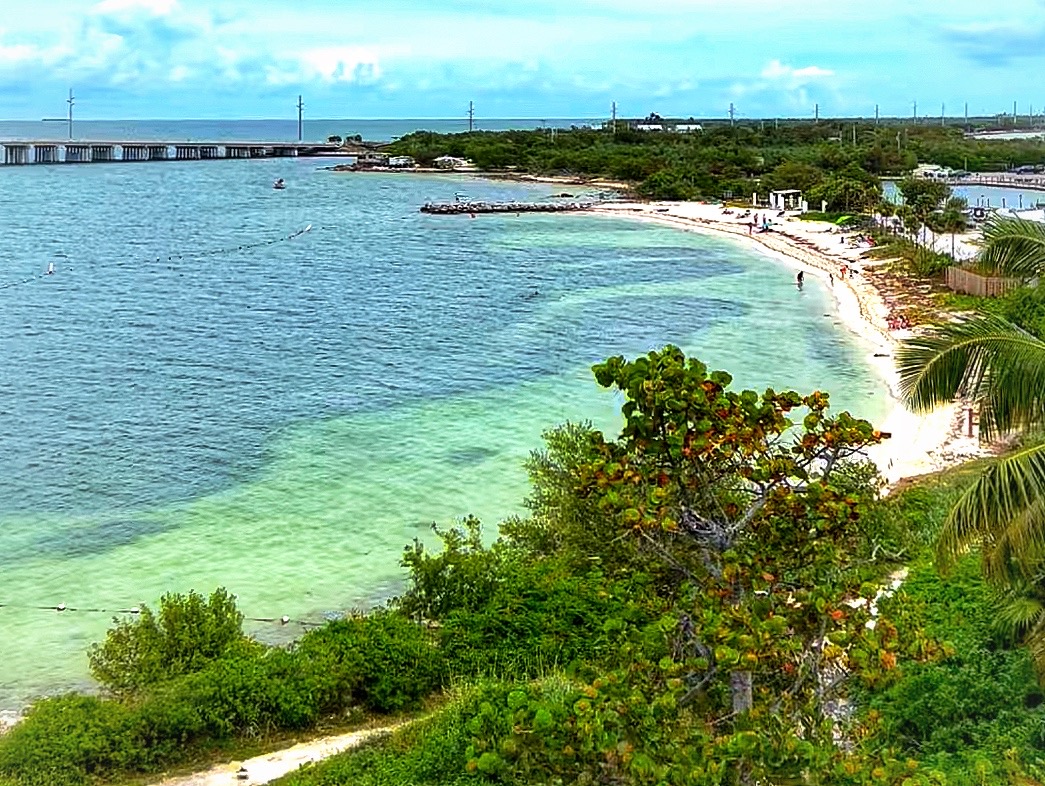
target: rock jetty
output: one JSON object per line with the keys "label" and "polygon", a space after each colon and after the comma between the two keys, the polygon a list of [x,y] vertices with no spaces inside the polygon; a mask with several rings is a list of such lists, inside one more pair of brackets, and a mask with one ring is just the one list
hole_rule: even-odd
{"label": "rock jetty", "polygon": [[472,202],[426,203],[420,208],[421,212],[431,214],[450,215],[489,213],[553,213],[584,210],[595,207],[597,203],[589,202],[571,201],[569,202]]}

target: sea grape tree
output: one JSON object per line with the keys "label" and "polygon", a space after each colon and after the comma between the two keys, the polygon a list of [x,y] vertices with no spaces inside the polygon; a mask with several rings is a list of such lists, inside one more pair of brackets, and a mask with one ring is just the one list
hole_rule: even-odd
{"label": "sea grape tree", "polygon": [[831,739],[831,710],[846,676],[855,669],[893,667],[897,643],[888,624],[867,625],[869,604],[859,600],[875,591],[858,569],[867,539],[860,533],[860,517],[877,495],[873,484],[854,481],[853,460],[883,437],[868,422],[844,413],[831,417],[827,393],[733,391],[729,374],[714,372],[673,345],[631,361],[616,356],[593,368],[599,384],[622,392],[624,427],[618,439],[597,441],[591,461],[582,470],[582,493],[597,501],[602,514],[613,517],[620,535],[633,538],[676,577],[685,609],[674,632],[676,656],[686,667],[684,705],[697,703],[739,732],[770,716],[784,720],[780,728],[799,738]]}

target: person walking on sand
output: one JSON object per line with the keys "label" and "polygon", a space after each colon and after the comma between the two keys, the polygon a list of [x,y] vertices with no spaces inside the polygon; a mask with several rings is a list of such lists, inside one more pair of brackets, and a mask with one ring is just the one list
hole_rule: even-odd
{"label": "person walking on sand", "polygon": [[829,273],[829,282],[831,286],[833,286],[834,278],[833,274]]}
{"label": "person walking on sand", "polygon": [[804,271],[800,271],[797,275],[797,285],[800,289],[803,285],[804,281]]}

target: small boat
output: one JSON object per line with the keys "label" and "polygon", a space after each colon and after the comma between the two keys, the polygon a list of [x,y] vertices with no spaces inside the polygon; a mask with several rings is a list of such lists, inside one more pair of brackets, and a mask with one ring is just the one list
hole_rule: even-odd
{"label": "small boat", "polygon": [[286,186],[283,178],[278,178],[273,184],[273,188],[277,190],[282,190],[286,188]]}

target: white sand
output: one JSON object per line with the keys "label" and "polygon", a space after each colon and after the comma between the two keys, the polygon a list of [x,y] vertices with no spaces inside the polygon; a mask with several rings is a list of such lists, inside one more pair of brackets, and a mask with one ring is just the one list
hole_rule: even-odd
{"label": "white sand", "polygon": [[[884,422],[875,425],[892,437],[868,450],[868,456],[873,460],[888,483],[893,484],[903,478],[929,473],[985,453],[975,436],[969,438],[962,429],[964,415],[956,405],[942,408],[928,415],[917,415],[905,409],[897,397],[897,375],[891,357],[899,339],[910,333],[891,330],[887,323],[888,309],[876,288],[858,272],[872,264],[860,257],[867,247],[851,247],[846,241],[847,235],[830,223],[796,220],[793,214],[779,218],[770,210],[773,232],[748,234],[748,225],[753,216],[741,217],[744,211],[735,209],[732,215],[723,214],[721,206],[692,202],[662,202],[658,203],[616,203],[602,205],[589,213],[649,221],[686,230],[731,236],[752,245],[777,260],[825,280],[833,276],[832,288],[841,320],[850,330],[868,340],[873,347],[869,360],[879,371],[890,389],[895,404]],[[841,277],[841,265],[857,268],[856,276]],[[767,211],[751,209],[761,217]]]}
{"label": "white sand", "polygon": [[[356,747],[367,741],[390,733],[404,724],[385,728],[364,730],[314,740],[240,762],[218,765],[205,772],[163,780],[155,786],[254,786],[269,783],[313,762],[322,760]],[[237,774],[241,767],[245,769],[246,778],[240,779]]]}

